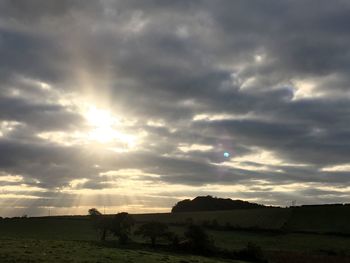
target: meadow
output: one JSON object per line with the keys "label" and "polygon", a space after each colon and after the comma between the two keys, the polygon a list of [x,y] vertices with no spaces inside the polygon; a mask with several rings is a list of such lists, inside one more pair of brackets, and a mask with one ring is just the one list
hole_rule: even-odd
{"label": "meadow", "polygon": [[[348,222],[350,206],[331,206],[327,207],[283,208],[204,212],[170,214],[172,213],[132,215],[136,222],[135,229],[143,223],[151,221],[160,221],[168,224],[171,231],[182,237],[185,230],[185,224],[189,222],[204,225],[207,232],[213,239],[217,247],[228,250],[237,250],[244,249],[250,242],[260,247],[270,262],[320,262],[349,262],[350,254],[350,230]],[[0,220],[0,262],[39,262],[38,258],[44,258],[40,262],[81,262],[188,262],[238,262],[221,259],[205,258],[196,256],[172,254],[166,251],[152,250],[147,246],[148,240],[144,240],[139,236],[131,235],[132,240],[144,246],[134,249],[127,249],[106,247],[99,244],[97,231],[93,228],[88,216],[63,216],[61,217],[17,218]],[[18,257],[24,257],[28,261],[18,261]],[[115,238],[109,235],[109,241]]]}
{"label": "meadow", "polygon": [[54,240],[20,239],[0,239],[0,262],[4,263],[17,262],[36,262],[49,263],[62,262],[85,263],[110,263],[115,262],[138,263],[152,263],[157,262],[180,263],[193,263],[197,262],[210,263],[222,263],[226,262],[237,263],[241,261],[229,260],[223,260],[190,255],[178,255],[166,253],[161,253],[153,251],[104,247],[94,243],[83,241],[62,241]]}
{"label": "meadow", "polygon": [[261,230],[267,230],[289,232],[304,232],[313,233],[350,235],[350,226],[349,222],[350,214],[350,205],[324,205],[322,206],[309,206],[285,208],[253,209],[240,209],[228,211],[188,212],[178,213],[148,214],[134,215],[135,219],[140,222],[145,222],[153,220],[161,221],[170,224],[183,224],[190,220],[194,223],[211,225],[213,221],[220,226],[229,226],[233,228],[246,230],[251,229],[256,231]]}
{"label": "meadow", "polygon": [[281,229],[291,215],[292,209],[272,208],[270,209],[241,209],[226,211],[190,212],[176,213],[150,214],[142,214],[133,216],[139,222],[145,222],[155,220],[170,224],[183,224],[189,221],[199,224],[205,224],[210,225],[214,221],[219,225],[224,226],[229,225],[233,227],[246,229],[247,228],[276,229]]}

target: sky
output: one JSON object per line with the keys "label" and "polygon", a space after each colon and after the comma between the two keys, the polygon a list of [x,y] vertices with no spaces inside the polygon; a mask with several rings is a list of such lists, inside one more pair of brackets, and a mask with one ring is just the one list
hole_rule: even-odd
{"label": "sky", "polygon": [[268,1],[224,0],[148,0],[144,1],[80,0],[5,0],[0,2],[0,216],[63,214],[85,214],[93,206],[106,213],[126,211],[131,213],[168,212],[175,203],[183,199],[204,195],[241,199],[268,205],[288,206],[293,204],[347,203],[350,199],[350,17],[350,2],[345,0]]}

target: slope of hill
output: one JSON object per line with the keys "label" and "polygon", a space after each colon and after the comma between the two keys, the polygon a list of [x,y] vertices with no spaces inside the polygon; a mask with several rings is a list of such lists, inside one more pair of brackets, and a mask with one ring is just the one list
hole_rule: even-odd
{"label": "slope of hill", "polygon": [[285,224],[284,229],[291,232],[301,232],[324,233],[333,233],[350,235],[350,226],[349,222],[350,216],[350,204],[342,205],[344,204],[335,204],[333,205],[324,205],[304,206],[291,208],[292,212],[290,217]]}
{"label": "slope of hill", "polygon": [[263,208],[267,208],[266,206],[258,204],[240,200],[233,200],[228,198],[226,199],[209,196],[199,196],[192,200],[188,199],[178,202],[172,209],[172,213],[183,212],[209,211],[221,211],[225,210],[244,209]]}

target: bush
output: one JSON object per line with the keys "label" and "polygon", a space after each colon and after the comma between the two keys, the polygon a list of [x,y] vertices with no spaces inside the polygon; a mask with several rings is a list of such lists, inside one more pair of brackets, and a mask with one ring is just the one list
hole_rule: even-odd
{"label": "bush", "polygon": [[118,237],[120,245],[121,244],[125,244],[128,242],[131,229],[134,224],[134,220],[133,220],[132,216],[125,212],[123,212],[115,215],[111,220],[111,224],[109,228],[109,229],[113,234],[114,235]]}
{"label": "bush", "polygon": [[165,223],[157,222],[153,221],[155,222],[149,222],[142,225],[139,228],[135,233],[137,235],[141,235],[146,238],[149,238],[151,242],[152,247],[155,247],[157,238],[166,237],[170,239],[172,234],[168,231],[168,227]]}
{"label": "bush", "polygon": [[180,240],[178,235],[173,233],[170,238],[171,241],[174,248],[178,248],[179,246]]}
{"label": "bush", "polygon": [[105,240],[108,232],[112,233],[114,236],[118,237],[120,244],[126,244],[129,239],[131,228],[134,224],[134,220],[133,220],[132,216],[125,212],[119,213],[112,217],[110,216],[105,216],[96,209],[94,208],[89,209],[90,218],[93,224],[93,227],[100,232],[100,237],[101,241]]}
{"label": "bush", "polygon": [[196,252],[202,252],[200,253],[206,252],[210,253],[212,252],[214,247],[214,243],[212,239],[209,238],[209,237],[201,226],[197,225],[189,225],[185,233],[184,234],[187,239],[188,243],[188,248]]}
{"label": "bush", "polygon": [[95,208],[91,208],[88,212],[94,228],[99,232],[100,240],[103,241],[106,239],[107,233],[110,226],[110,219],[104,216]]}
{"label": "bush", "polygon": [[251,242],[248,242],[247,247],[244,249],[238,252],[238,255],[239,259],[256,262],[267,262],[265,258],[264,257],[261,247]]}

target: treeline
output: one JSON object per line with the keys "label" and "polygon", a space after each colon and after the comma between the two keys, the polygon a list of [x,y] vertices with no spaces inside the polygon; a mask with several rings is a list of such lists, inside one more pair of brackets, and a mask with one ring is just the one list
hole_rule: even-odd
{"label": "treeline", "polygon": [[209,211],[213,211],[241,209],[248,209],[265,208],[269,208],[266,206],[241,200],[233,200],[228,198],[226,199],[213,197],[209,195],[207,196],[198,196],[192,200],[188,199],[183,200],[177,203],[172,209],[172,213],[185,212]]}
{"label": "treeline", "polygon": [[[252,243],[248,243],[246,248],[236,251],[223,249],[215,246],[215,240],[210,236],[206,232],[202,225],[194,224],[192,220],[188,220],[187,224],[185,225],[183,235],[170,231],[168,224],[157,221],[152,221],[141,224],[136,227],[135,221],[132,215],[125,212],[119,213],[115,215],[102,215],[96,208],[91,208],[89,213],[93,226],[97,231],[99,238],[102,242],[107,242],[107,236],[113,236],[117,238],[119,245],[124,246],[128,244],[135,243],[131,238],[132,234],[140,236],[149,242],[149,245],[154,249],[164,249],[176,251],[183,253],[197,254],[207,256],[212,256],[256,262],[267,262],[264,257],[261,248]],[[159,244],[160,240],[162,240],[162,245]],[[133,248],[129,246],[128,248]]]}
{"label": "treeline", "polygon": [[[211,245],[209,238],[201,227],[193,224],[188,225],[187,229],[184,234],[186,240],[181,240],[179,236],[175,233],[170,231],[168,225],[162,222],[156,221],[151,221],[140,225],[133,233],[149,240],[150,244],[153,248],[157,246],[157,241],[161,239],[169,241],[174,247],[186,247],[195,250],[210,249]],[[125,212],[119,213],[115,215],[110,215],[106,216],[101,214],[97,209],[93,208],[89,210],[89,212],[94,228],[98,231],[100,240],[104,242],[109,234],[118,238],[119,244],[124,245],[130,241],[131,232],[135,224],[135,221],[131,215]]]}

